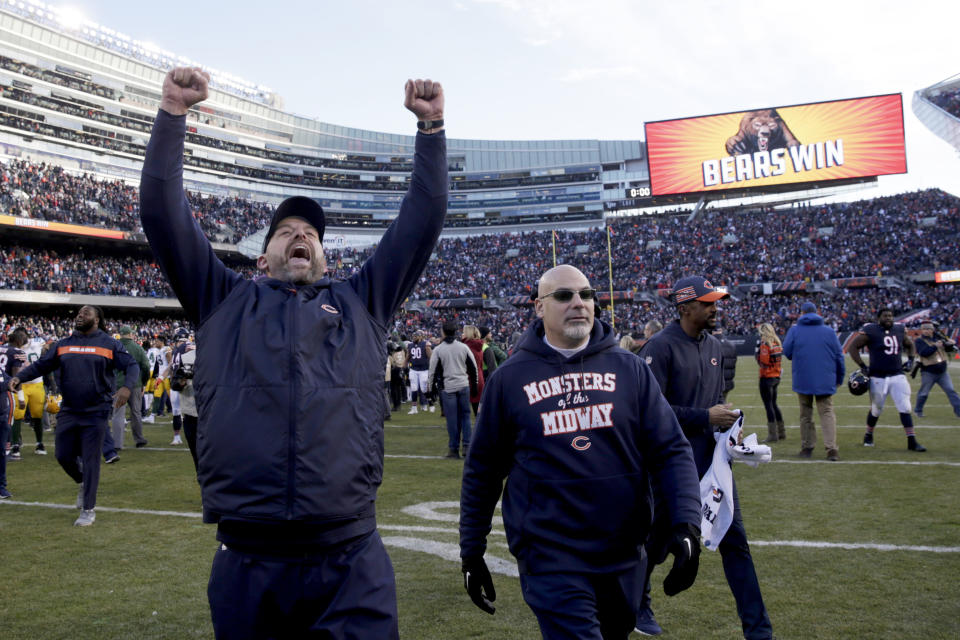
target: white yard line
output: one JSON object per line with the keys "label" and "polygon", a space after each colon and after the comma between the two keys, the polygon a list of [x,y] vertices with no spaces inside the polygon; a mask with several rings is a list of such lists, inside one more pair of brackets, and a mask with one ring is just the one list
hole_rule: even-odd
{"label": "white yard line", "polygon": [[[751,540],[749,544],[756,546],[859,550],[921,552],[940,553],[960,553],[960,546],[899,545],[876,543],[833,542],[793,540]],[[430,553],[459,562],[459,550],[456,544],[444,543],[416,538],[396,537],[384,537],[384,542],[389,545]],[[98,511],[105,512],[199,519],[203,516],[200,512],[184,512],[105,507],[97,506]],[[377,528],[381,531],[389,531],[415,533],[430,533],[458,535],[459,531],[455,528],[403,525],[380,524]],[[0,501],[1,505],[36,507],[63,510],[76,510],[75,504],[62,504],[8,500]],[[509,565],[508,561],[498,560],[496,568],[501,569],[500,564]],[[504,535],[502,531],[493,529],[491,535]],[[495,572],[517,575],[499,570]],[[491,571],[495,570],[488,558]]]}
{"label": "white yard line", "polygon": [[889,465],[912,466],[939,466],[960,467],[960,462],[936,461],[881,461],[877,460],[841,461],[798,459],[793,460],[789,459],[774,459],[770,461],[774,463],[793,464],[815,464],[838,465]]}
{"label": "white yard line", "polygon": [[424,424],[403,425],[397,424],[389,424],[385,422],[384,425],[385,428],[398,429],[420,428],[433,429],[445,429],[445,425],[441,424],[430,425]]}
{"label": "white yard line", "polygon": [[939,547],[919,545],[898,545],[874,543],[841,543],[814,541],[786,540],[774,540],[764,541],[750,540],[749,545],[754,546],[789,547],[829,549],[865,550],[886,551],[898,551],[944,553],[960,553],[960,546]]}
{"label": "white yard line", "polygon": [[[123,508],[104,507],[97,505],[96,510],[102,512],[125,513],[143,515],[150,515],[170,517],[176,517],[193,518],[197,519],[202,518],[202,512],[183,512],[156,510],[150,510]],[[71,509],[76,510],[76,504],[63,504],[19,501],[11,499],[0,501],[0,504],[37,507],[56,509]]]}

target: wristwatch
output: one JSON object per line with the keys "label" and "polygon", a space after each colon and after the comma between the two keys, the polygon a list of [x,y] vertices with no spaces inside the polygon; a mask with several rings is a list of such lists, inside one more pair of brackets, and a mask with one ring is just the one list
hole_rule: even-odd
{"label": "wristwatch", "polygon": [[431,120],[421,121],[423,120],[417,122],[417,128],[421,130],[429,130],[437,128],[444,126],[444,122],[442,118],[437,120]]}

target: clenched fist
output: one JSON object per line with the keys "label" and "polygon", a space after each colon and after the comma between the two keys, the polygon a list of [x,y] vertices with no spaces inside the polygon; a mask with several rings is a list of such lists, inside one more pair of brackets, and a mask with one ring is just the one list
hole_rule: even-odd
{"label": "clenched fist", "polygon": [[444,96],[442,87],[440,83],[428,79],[418,80],[408,80],[405,85],[405,95],[404,106],[415,114],[419,120],[439,120],[443,118],[444,104]]}
{"label": "clenched fist", "polygon": [[208,73],[198,68],[178,67],[168,72],[163,82],[160,108],[169,113],[177,116],[186,114],[190,107],[206,99],[210,93],[208,88],[210,77]]}

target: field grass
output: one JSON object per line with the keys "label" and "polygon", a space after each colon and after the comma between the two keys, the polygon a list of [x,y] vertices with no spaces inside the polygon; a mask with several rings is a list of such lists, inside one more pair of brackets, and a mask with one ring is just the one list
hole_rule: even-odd
{"label": "field grass", "polygon": [[[891,402],[881,418],[874,449],[860,446],[868,400],[842,391],[836,396],[841,462],[828,463],[820,442],[812,461],[799,461],[798,411],[787,368],[779,397],[788,427],[788,440],[774,445],[774,463],[753,469],[738,464],[735,471],[755,563],[778,639],[956,638],[960,632],[960,427],[939,387],[935,389],[917,426],[918,438],[930,450],[924,454],[910,453]],[[0,637],[4,640],[74,638],[212,638],[206,592],[210,562],[215,549],[214,528],[200,523],[200,496],[185,447],[170,447],[170,425],[147,425],[148,449],[125,449],[118,464],[103,467],[96,523],[90,528],[74,528],[76,487],[60,469],[53,455],[36,456],[28,443],[21,461],[8,463],[8,485],[15,498],[0,504]],[[456,506],[462,462],[440,458],[447,442],[439,412],[407,416],[405,409],[386,424],[386,475],[378,499],[378,520],[396,569],[402,636],[409,639],[470,638],[495,640],[539,638],[534,617],[522,601],[517,578],[495,573],[497,615],[487,616],[472,605],[463,590],[457,557]],[[665,567],[654,573],[654,608],[668,638],[729,639],[743,637],[717,554],[704,551],[699,578],[692,589],[670,599],[660,589]],[[745,410],[750,431],[765,435],[765,420],[757,389],[755,364],[741,358],[732,402]],[[491,537],[490,555],[512,562],[501,530]]]}

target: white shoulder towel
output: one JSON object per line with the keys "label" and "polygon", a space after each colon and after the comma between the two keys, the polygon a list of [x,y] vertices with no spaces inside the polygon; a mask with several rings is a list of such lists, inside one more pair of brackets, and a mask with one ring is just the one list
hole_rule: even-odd
{"label": "white shoulder towel", "polygon": [[711,466],[700,481],[701,503],[701,531],[704,545],[708,550],[716,551],[732,521],[734,511],[732,461],[736,460],[754,467],[772,460],[772,449],[768,446],[758,444],[756,433],[742,438],[743,412],[731,428],[725,432],[718,432],[713,435],[717,441]]}

